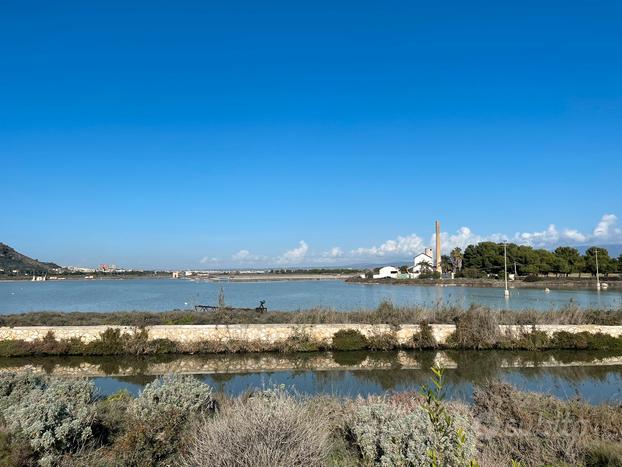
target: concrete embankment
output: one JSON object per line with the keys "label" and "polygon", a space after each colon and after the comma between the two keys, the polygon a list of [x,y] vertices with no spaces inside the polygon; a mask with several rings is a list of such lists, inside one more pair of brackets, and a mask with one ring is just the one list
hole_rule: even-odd
{"label": "concrete embankment", "polygon": [[[405,345],[412,341],[413,334],[420,331],[420,325],[350,324],[236,324],[234,325],[159,325],[146,327],[150,339],[167,339],[179,343],[190,343],[206,341],[220,342],[237,341],[260,342],[268,344],[280,342],[303,334],[310,339],[319,343],[329,343],[338,331],[346,329],[354,329],[369,337],[391,333],[400,345]],[[122,334],[133,334],[138,328],[126,326],[28,326],[26,327],[0,327],[0,341],[15,340],[30,342],[43,338],[51,332],[57,340],[70,339],[78,339],[85,343],[97,341],[108,328],[120,329]],[[622,337],[622,326],[580,325],[555,325],[517,326],[501,325],[500,329],[503,334],[519,335],[524,332],[535,330],[546,332],[550,336],[557,332],[563,331],[574,334],[582,332],[606,334],[615,337]],[[454,324],[436,324],[429,326],[437,343],[444,344],[455,329]]]}

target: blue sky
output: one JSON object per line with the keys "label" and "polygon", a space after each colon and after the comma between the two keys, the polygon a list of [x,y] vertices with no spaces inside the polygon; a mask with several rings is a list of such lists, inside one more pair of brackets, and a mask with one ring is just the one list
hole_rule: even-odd
{"label": "blue sky", "polygon": [[8,2],[3,2],[0,23],[0,147],[3,201],[0,240],[30,255],[68,265],[94,265],[104,262],[133,267],[214,267],[224,265],[332,265],[409,256],[430,242],[435,218],[442,220],[445,248],[477,240],[503,237],[546,247],[561,243],[622,243],[618,216],[622,215],[622,7],[619,1],[575,2],[445,2],[437,7],[425,2]]}

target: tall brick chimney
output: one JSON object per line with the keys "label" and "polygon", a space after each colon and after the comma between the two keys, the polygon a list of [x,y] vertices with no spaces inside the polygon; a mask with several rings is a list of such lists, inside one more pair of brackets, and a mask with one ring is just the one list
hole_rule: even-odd
{"label": "tall brick chimney", "polygon": [[441,262],[441,245],[440,226],[440,222],[435,220],[436,236],[435,234],[436,240],[436,246],[434,262],[434,267],[437,272],[442,273]]}

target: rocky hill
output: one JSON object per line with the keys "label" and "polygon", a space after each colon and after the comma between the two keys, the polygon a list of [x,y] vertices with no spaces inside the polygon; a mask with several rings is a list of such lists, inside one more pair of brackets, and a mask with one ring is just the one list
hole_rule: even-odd
{"label": "rocky hill", "polygon": [[9,246],[3,243],[0,243],[0,273],[9,273],[16,269],[22,273],[43,273],[61,269],[59,265],[49,262],[41,262],[36,259],[33,259],[18,252]]}

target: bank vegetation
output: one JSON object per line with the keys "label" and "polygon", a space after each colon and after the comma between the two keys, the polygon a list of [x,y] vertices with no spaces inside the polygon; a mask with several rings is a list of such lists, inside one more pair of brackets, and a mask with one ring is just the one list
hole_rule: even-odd
{"label": "bank vegetation", "polygon": [[0,315],[0,326],[5,327],[30,326],[74,326],[115,325],[143,327],[157,325],[277,324],[422,324],[453,324],[469,313],[474,311],[489,314],[500,324],[509,325],[533,325],[544,324],[577,325],[587,324],[602,325],[622,325],[622,309],[583,309],[571,306],[546,311],[534,310],[494,310],[481,306],[472,306],[467,309],[456,306],[397,306],[389,301],[383,301],[374,309],[347,311],[339,311],[328,308],[316,308],[298,311],[272,311],[261,313],[227,307],[217,308],[213,311],[201,312],[186,310],[178,310],[163,312],[130,311],[124,312],[57,312],[47,311]]}
{"label": "bank vegetation", "polygon": [[[622,351],[622,336],[617,337],[599,332],[572,332],[561,330],[551,333],[540,330],[534,325],[517,321],[521,326],[510,328],[499,327],[507,315],[477,308],[473,308],[453,316],[452,321],[455,325],[455,330],[444,342],[437,342],[429,321],[421,320],[410,338],[398,340],[397,332],[402,325],[392,324],[381,331],[364,334],[356,329],[341,329],[335,332],[330,340],[315,340],[304,326],[293,326],[293,332],[285,339],[274,341],[264,340],[222,339],[182,342],[164,338],[150,338],[148,329],[144,327],[133,327],[128,333],[114,327],[106,329],[95,341],[85,342],[79,338],[57,339],[52,330],[43,337],[33,340],[0,340],[0,357],[13,357],[39,355],[137,355],[184,354],[259,352],[283,352],[348,351],[369,350],[373,351],[443,349],[508,350],[538,350],[561,349]],[[562,316],[574,322],[573,315]]]}
{"label": "bank vegetation", "polygon": [[170,466],[263,466],[280,467],[303,466],[520,466],[553,465],[612,466],[622,464],[622,407],[610,405],[593,406],[578,400],[562,401],[545,395],[519,392],[507,385],[493,382],[475,390],[472,404],[444,401],[444,371],[435,367],[431,384],[417,393],[400,393],[345,400],[329,396],[304,396],[280,386],[249,391],[236,399],[215,393],[209,386],[190,376],[166,376],[149,383],[136,398],[124,391],[106,397],[100,396],[91,382],[80,379],[60,379],[29,374],[0,373],[0,464],[8,466]]}

